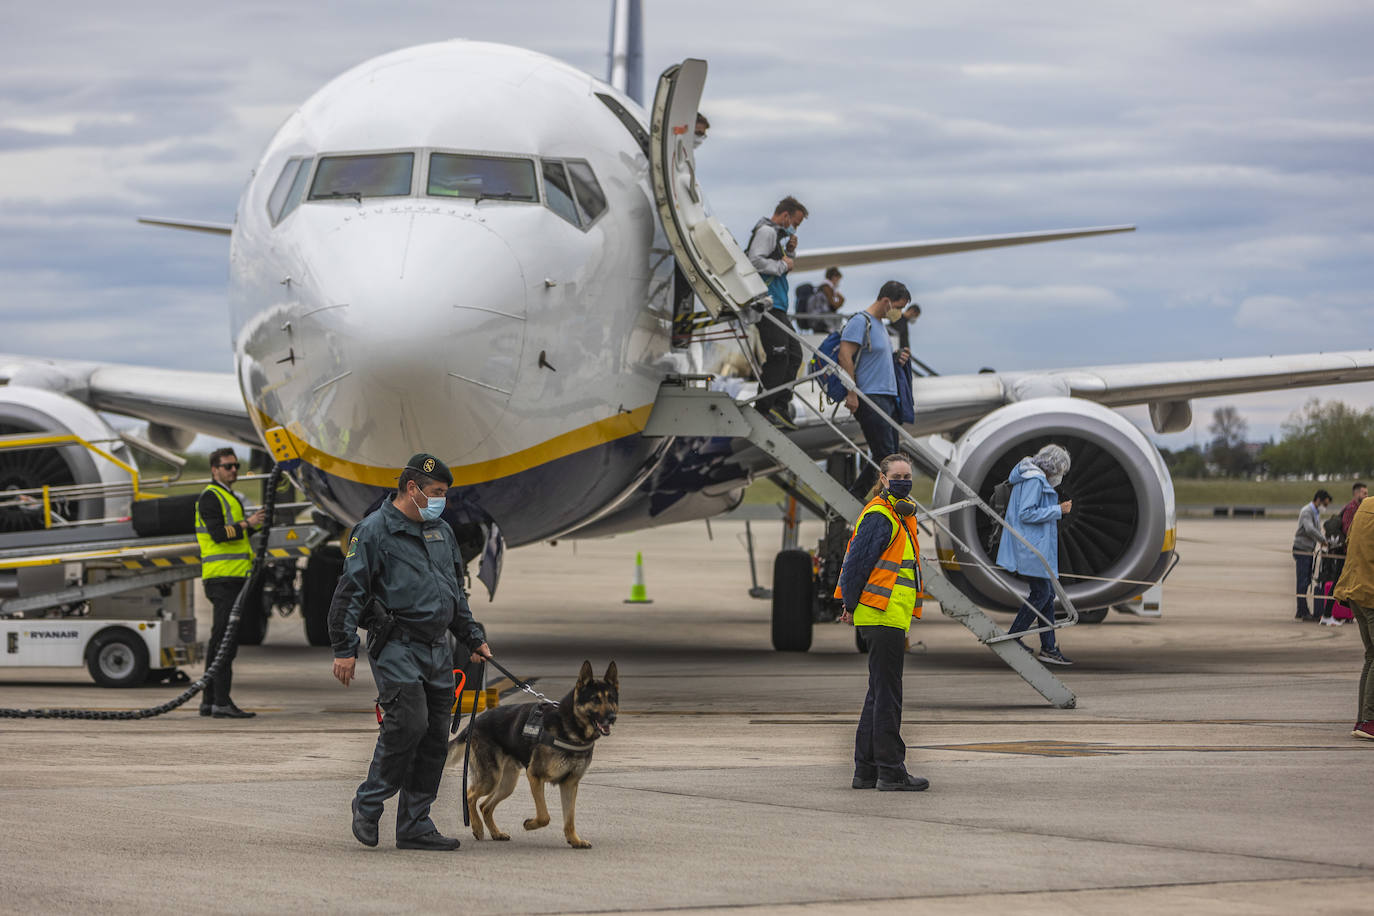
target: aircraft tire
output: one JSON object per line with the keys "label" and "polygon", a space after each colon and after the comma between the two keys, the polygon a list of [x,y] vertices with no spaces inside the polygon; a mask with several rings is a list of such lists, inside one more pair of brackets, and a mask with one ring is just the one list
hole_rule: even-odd
{"label": "aircraft tire", "polygon": [[813,607],[815,599],[811,556],[806,550],[784,550],[777,554],[774,565],[772,599],[772,644],[775,651],[806,652],[811,647],[813,632]]}
{"label": "aircraft tire", "polygon": [[1104,607],[1090,610],[1079,610],[1078,622],[1081,624],[1099,624],[1105,621],[1108,614],[1109,608]]}
{"label": "aircraft tire", "polygon": [[331,644],[328,626],[328,613],[333,594],[343,567],[344,557],[339,548],[330,545],[317,548],[307,560],[302,577],[301,612],[308,644],[312,646],[323,647]]}

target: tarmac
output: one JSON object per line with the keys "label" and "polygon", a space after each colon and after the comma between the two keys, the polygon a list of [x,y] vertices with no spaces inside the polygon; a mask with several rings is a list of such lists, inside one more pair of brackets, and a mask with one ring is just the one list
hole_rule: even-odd
{"label": "tarmac", "polygon": [[[434,814],[442,829],[464,837],[456,854],[395,850],[389,809],[378,849],[362,848],[349,833],[349,799],[367,769],[376,730],[368,679],[344,689],[329,677],[330,651],[307,647],[296,619],[274,620],[265,645],[242,649],[235,667],[235,701],[260,715],[248,721],[200,719],[193,706],[144,722],[0,721],[0,913],[433,912],[489,913],[642,911],[832,913],[1368,913],[1374,911],[1374,743],[1351,737],[1362,648],[1355,626],[1331,628],[1293,622],[1291,521],[1182,520],[1178,529],[1181,563],[1165,585],[1163,620],[1112,614],[1104,624],[1061,630],[1061,647],[1078,664],[1059,673],[1079,697],[1076,710],[1054,709],[933,605],[911,631],[903,728],[911,771],[932,781],[927,793],[882,793],[850,789],[852,735],[867,676],[849,627],[819,625],[811,653],[782,655],[769,650],[769,602],[752,599],[741,521],[684,524],[606,540],[533,545],[509,553],[496,602],[473,601],[499,659],[555,697],[569,689],[583,659],[619,665],[622,711],[612,736],[601,741],[578,798],[577,829],[594,848],[574,851],[561,838],[557,792],[549,792],[554,825],[536,833],[519,828],[534,809],[523,780],[496,813],[511,842],[476,841],[461,829],[459,772],[446,776]],[[102,690],[81,670],[6,670],[0,677],[0,705],[135,708],[167,700],[177,689]],[[780,526],[755,522],[760,581],[767,586]],[[636,551],[644,552],[650,605],[626,605]],[[802,544],[814,542],[819,527],[805,524]]]}

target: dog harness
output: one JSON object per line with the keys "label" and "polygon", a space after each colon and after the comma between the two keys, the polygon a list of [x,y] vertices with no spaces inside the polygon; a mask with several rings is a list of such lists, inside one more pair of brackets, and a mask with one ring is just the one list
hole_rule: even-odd
{"label": "dog harness", "polygon": [[[539,702],[531,712],[522,729],[522,737],[535,743],[571,752],[585,752],[593,748],[594,742],[581,743],[571,742],[558,737],[544,726],[544,715],[551,708]],[[552,708],[557,708],[555,703]]]}

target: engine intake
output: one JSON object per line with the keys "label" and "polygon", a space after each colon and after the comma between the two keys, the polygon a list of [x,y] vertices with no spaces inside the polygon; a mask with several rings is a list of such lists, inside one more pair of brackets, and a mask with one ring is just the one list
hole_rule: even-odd
{"label": "engine intake", "polygon": [[[1033,399],[1004,407],[982,418],[956,443],[950,464],[937,480],[933,501],[938,508],[961,498],[948,474],[954,472],[990,503],[994,486],[1006,479],[1017,462],[1051,441],[1066,447],[1072,457],[1072,468],[1058,489],[1061,499],[1073,500],[1073,510],[1059,523],[1059,576],[1070,598],[1080,610],[1105,607],[1137,596],[1146,586],[1106,580],[1159,581],[1174,555],[1175,509],[1172,481],[1157,450],[1136,427],[1112,410],[1088,401],[1058,397]],[[1028,590],[1022,579],[999,569],[990,572],[976,566],[979,560],[995,568],[994,522],[981,512],[969,509],[952,514],[947,525],[967,550],[942,533],[936,540],[940,558],[953,583],[980,606],[1013,611]]]}

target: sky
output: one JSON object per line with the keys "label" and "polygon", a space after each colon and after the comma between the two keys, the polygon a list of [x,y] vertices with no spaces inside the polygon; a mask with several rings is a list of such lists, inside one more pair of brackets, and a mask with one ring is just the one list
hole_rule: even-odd
{"label": "sky", "polygon": [[[801,248],[1131,223],[1135,234],[853,268],[841,285],[853,304],[866,304],[884,279],[903,279],[924,308],[912,348],[941,374],[1374,347],[1374,53],[1374,13],[1366,2],[1263,0],[1228,2],[907,2],[673,3],[645,0],[647,79],[688,55],[709,60],[704,108],[713,130],[699,153],[699,177],[720,217],[740,237],[785,194],[797,195],[812,212],[800,233]],[[140,214],[229,222],[256,158],[286,116],[326,81],[369,57],[405,46],[456,37],[522,44],[604,77],[610,0],[387,2],[96,3],[58,0],[0,7],[0,350],[25,354],[228,371],[233,367],[226,305],[227,239],[138,226]],[[1374,383],[1197,401],[1193,430],[1155,440],[1172,448],[1204,440],[1211,409],[1233,403],[1263,440],[1311,396],[1374,407]]]}

